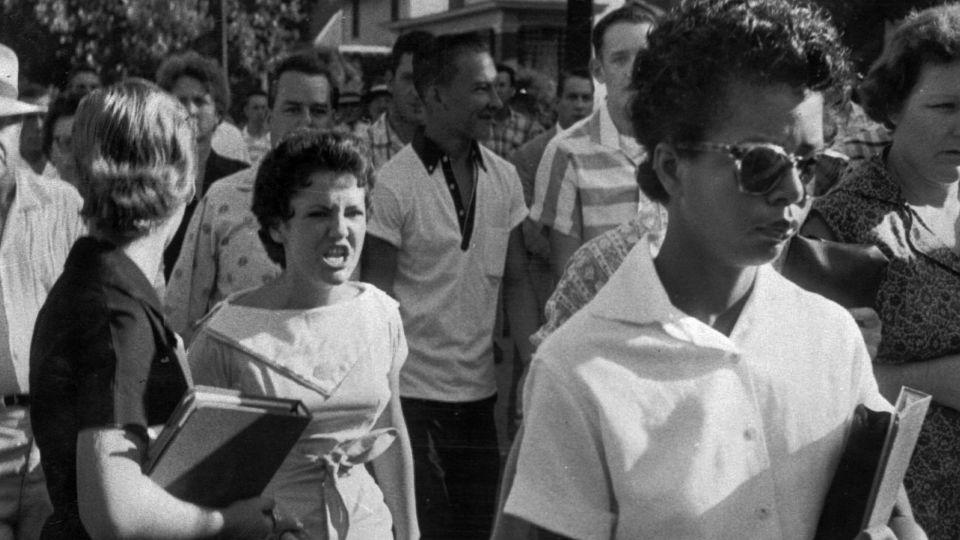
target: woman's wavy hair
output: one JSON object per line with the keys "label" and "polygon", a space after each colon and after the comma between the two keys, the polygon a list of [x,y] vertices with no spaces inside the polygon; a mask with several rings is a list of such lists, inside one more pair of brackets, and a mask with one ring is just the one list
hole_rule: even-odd
{"label": "woman's wavy hair", "polygon": [[252,212],[257,217],[260,227],[258,234],[269,258],[280,266],[285,267],[284,245],[271,238],[270,231],[292,217],[294,213],[290,203],[295,196],[310,185],[311,175],[320,172],[351,174],[356,178],[358,188],[364,189],[366,208],[370,208],[370,191],[373,187],[375,179],[373,163],[369,157],[369,150],[362,140],[352,135],[313,128],[300,128],[286,135],[277,146],[265,155],[258,170],[253,190]]}
{"label": "woman's wavy hair", "polygon": [[826,13],[813,6],[790,0],[692,0],[669,12],[648,35],[649,48],[639,51],[633,69],[632,84],[636,92],[631,109],[631,120],[638,139],[648,151],[647,158],[637,169],[638,181],[643,192],[654,201],[666,202],[669,197],[652,168],[652,156],[659,143],[700,142],[709,128],[724,120],[724,90],[734,82],[763,85],[786,84],[799,92],[812,90],[841,97],[849,74],[848,55]]}
{"label": "woman's wavy hair", "polygon": [[930,64],[945,64],[960,61],[960,2],[930,8],[908,15],[894,32],[879,58],[875,61],[864,80],[857,89],[858,96],[865,111],[871,119],[892,128],[891,116],[899,112],[918,81],[923,68]]}
{"label": "woman's wavy hair", "polygon": [[95,233],[117,244],[122,245],[145,235],[167,219],[184,203],[193,197],[195,176],[197,172],[195,134],[189,122],[186,110],[171,96],[149,81],[138,79],[128,80],[91,92],[81,102],[76,113],[72,136],[81,192],[84,202],[81,214],[86,218]]}

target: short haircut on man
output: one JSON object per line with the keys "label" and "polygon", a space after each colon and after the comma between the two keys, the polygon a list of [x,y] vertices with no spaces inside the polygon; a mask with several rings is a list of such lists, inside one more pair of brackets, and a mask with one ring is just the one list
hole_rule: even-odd
{"label": "short haircut on man", "polygon": [[640,51],[633,66],[632,85],[636,92],[631,108],[631,120],[639,141],[648,151],[648,157],[637,168],[638,181],[643,192],[652,200],[665,202],[669,197],[653,170],[650,157],[660,143],[698,143],[725,113],[725,92],[731,83],[738,82],[763,86],[785,84],[799,92],[810,91],[835,92],[839,96],[849,76],[848,55],[826,13],[818,8],[786,0],[767,0],[747,3],[742,0],[694,0],[683,4],[680,13],[650,32],[648,48]]}
{"label": "short haircut on man", "polygon": [[313,76],[321,76],[325,78],[330,88],[330,106],[334,109],[338,108],[339,96],[339,89],[332,75],[319,58],[317,54],[312,51],[305,50],[293,53],[283,57],[276,63],[270,73],[268,103],[274,104],[277,93],[277,84],[284,73],[293,72]]}
{"label": "short haircut on man", "polygon": [[591,90],[595,89],[592,76],[589,70],[584,67],[580,68],[576,68],[561,71],[558,77],[557,88],[557,96],[558,98],[562,96],[565,90],[565,85],[568,80],[572,78],[577,78],[589,80],[591,86]]}
{"label": "short haircut on man", "polygon": [[899,112],[918,81],[923,67],[929,64],[944,65],[960,60],[960,4],[953,3],[932,8],[908,16],[895,30],[879,58],[875,61],[866,77],[857,90],[861,104],[870,118],[892,128],[891,116]]}
{"label": "short haircut on man", "polygon": [[155,79],[157,84],[169,93],[181,77],[188,77],[199,81],[211,96],[220,115],[227,113],[230,103],[230,96],[226,80],[218,62],[214,59],[200,54],[195,51],[188,51],[181,54],[177,54],[169,57],[162,62],[157,71]]}
{"label": "short haircut on man", "polygon": [[501,63],[497,63],[495,66],[497,73],[507,73],[510,79],[510,86],[515,88],[516,84],[516,71],[510,66],[506,64]]}
{"label": "short haircut on man", "polygon": [[169,94],[150,82],[142,79],[130,79],[93,91],[81,101],[75,117],[73,142],[81,191],[84,201],[81,213],[101,235],[120,245],[148,234],[152,228],[167,218],[193,195],[197,166],[195,135],[184,107]]}
{"label": "short haircut on man", "polygon": [[462,54],[471,53],[489,53],[488,43],[477,33],[462,33],[438,36],[427,50],[414,58],[414,84],[422,99],[426,94],[426,90],[430,85],[445,86],[454,80],[457,74],[457,60]]}
{"label": "short haircut on man", "polygon": [[603,16],[594,26],[591,32],[591,41],[594,51],[595,57],[602,57],[602,47],[605,34],[609,28],[618,23],[637,24],[647,23],[653,25],[657,23],[659,17],[657,12],[642,4],[630,3],[614,10]]}
{"label": "short haircut on man", "polygon": [[414,57],[424,52],[430,48],[435,37],[429,32],[417,30],[402,34],[396,39],[391,52],[389,69],[394,76],[405,54]]}
{"label": "short haircut on man", "polygon": [[358,187],[366,191],[365,201],[369,207],[369,195],[375,181],[373,163],[369,156],[367,147],[360,139],[352,135],[312,128],[300,128],[285,136],[277,146],[265,155],[257,173],[254,186],[251,210],[258,220],[260,227],[258,234],[268,256],[281,267],[285,266],[283,245],[273,240],[269,230],[294,216],[290,203],[295,196],[310,185],[311,175],[320,172],[351,174],[356,178]]}

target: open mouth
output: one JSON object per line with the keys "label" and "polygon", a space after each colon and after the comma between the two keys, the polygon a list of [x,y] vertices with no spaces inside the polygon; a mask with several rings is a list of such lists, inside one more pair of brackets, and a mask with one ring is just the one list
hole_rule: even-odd
{"label": "open mouth", "polygon": [[333,246],[324,252],[323,256],[323,260],[327,265],[335,267],[341,267],[345,265],[349,256],[349,250],[346,246],[339,245]]}

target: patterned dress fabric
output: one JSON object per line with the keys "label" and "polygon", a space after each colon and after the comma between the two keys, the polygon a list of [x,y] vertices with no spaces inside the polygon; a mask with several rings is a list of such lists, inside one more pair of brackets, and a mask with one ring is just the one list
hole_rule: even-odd
{"label": "patterned dress fabric", "polygon": [[183,338],[189,344],[200,320],[219,302],[232,293],[259,286],[273,279],[280,271],[280,267],[270,260],[258,235],[259,225],[251,210],[252,192],[256,169],[250,168],[217,182],[201,201],[187,228],[183,247],[167,286],[165,301],[166,316],[171,325]]}
{"label": "patterned dress fabric", "polygon": [[[815,203],[814,210],[826,223],[841,242],[868,243],[878,246],[890,260],[887,274],[878,291],[877,304],[883,328],[876,362],[890,364],[930,361],[946,355],[960,353],[960,256],[937,237],[905,200],[900,187],[887,171],[882,156],[877,156],[850,170],[835,191]],[[905,482],[915,515],[931,539],[960,539],[960,412],[933,401],[909,468]]]}

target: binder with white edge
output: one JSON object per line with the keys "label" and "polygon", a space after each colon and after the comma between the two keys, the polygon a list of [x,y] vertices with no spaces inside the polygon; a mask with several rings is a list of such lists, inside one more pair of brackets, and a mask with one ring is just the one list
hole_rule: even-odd
{"label": "binder with white edge", "polygon": [[880,459],[866,506],[862,530],[888,524],[897,496],[925,418],[931,399],[930,395],[908,387],[902,387],[895,406],[895,411],[889,424]]}
{"label": "binder with white edge", "polygon": [[207,507],[225,507],[235,501],[259,495],[282,463],[310,421],[311,416],[299,400],[245,396],[233,390],[197,385],[188,392],[171,416],[163,430],[149,448],[147,461],[143,467],[145,474],[171,494],[183,500]]}

